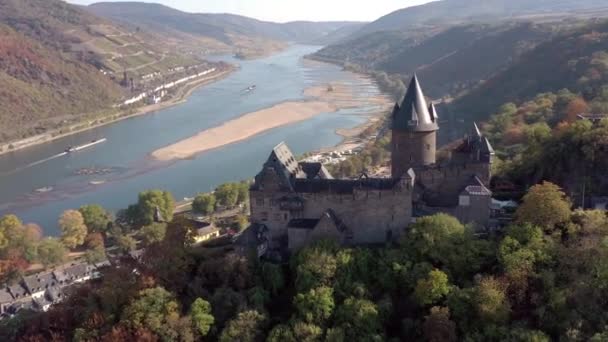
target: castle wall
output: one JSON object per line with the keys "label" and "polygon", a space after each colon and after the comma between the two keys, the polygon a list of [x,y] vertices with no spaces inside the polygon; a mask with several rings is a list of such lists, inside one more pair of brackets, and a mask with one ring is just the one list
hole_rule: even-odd
{"label": "castle wall", "polygon": [[401,176],[411,168],[415,169],[422,166],[435,164],[436,160],[436,132],[412,132],[393,130],[392,133],[392,176],[397,177]]}
{"label": "castle wall", "polygon": [[473,176],[476,176],[489,188],[490,176],[490,164],[484,163],[468,163],[466,164],[454,164],[447,166],[435,166],[416,169],[416,181],[423,185],[425,189],[441,198],[443,205],[451,204],[456,205],[458,195],[469,182]]}
{"label": "castle wall", "polygon": [[[265,224],[269,228],[271,239],[277,241],[287,235],[287,224],[291,219],[300,218],[308,218],[319,219],[328,209],[332,209],[352,233],[352,244],[385,243],[388,237],[398,237],[403,233],[411,221],[412,213],[412,195],[411,188],[404,187],[403,189],[387,190],[355,190],[353,194],[317,193],[290,194],[255,191],[250,191],[251,201],[252,222]],[[279,199],[286,195],[297,196],[304,200],[302,210],[282,210],[279,204]]]}

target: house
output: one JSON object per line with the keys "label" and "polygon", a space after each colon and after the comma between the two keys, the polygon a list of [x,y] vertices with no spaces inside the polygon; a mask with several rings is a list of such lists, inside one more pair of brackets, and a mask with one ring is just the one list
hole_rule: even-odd
{"label": "house", "polygon": [[215,226],[214,224],[210,223],[201,223],[202,227],[196,229],[193,237],[195,245],[215,238],[220,237],[220,229]]}

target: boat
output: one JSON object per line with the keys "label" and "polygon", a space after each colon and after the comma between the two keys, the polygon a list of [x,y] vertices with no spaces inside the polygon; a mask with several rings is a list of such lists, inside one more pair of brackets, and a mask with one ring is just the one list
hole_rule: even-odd
{"label": "boat", "polygon": [[35,189],[35,192],[40,193],[45,193],[49,192],[53,190],[53,187],[47,186],[49,187],[46,187]]}
{"label": "boat", "polygon": [[81,145],[77,146],[69,146],[69,147],[65,149],[65,153],[70,153],[82,150],[104,142],[108,140],[106,138],[102,138],[100,139],[92,140],[92,141],[86,144]]}
{"label": "boat", "polygon": [[245,90],[246,94],[247,93],[251,92],[257,88],[257,86],[256,85],[252,85],[248,87]]}
{"label": "boat", "polygon": [[105,183],[107,181],[103,180],[95,180],[88,182],[92,185],[100,185]]}

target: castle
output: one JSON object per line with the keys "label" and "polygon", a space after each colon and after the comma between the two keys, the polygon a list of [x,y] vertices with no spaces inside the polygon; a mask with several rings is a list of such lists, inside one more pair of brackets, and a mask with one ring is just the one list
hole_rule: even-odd
{"label": "castle", "polygon": [[416,76],[411,81],[401,105],[396,104],[392,113],[392,139],[391,178],[369,178],[363,174],[359,179],[335,179],[321,163],[298,162],[284,142],[274,148],[250,189],[251,220],[258,232],[258,239],[263,237],[268,248],[295,251],[313,240],[321,238],[331,238],[345,245],[380,244],[399,238],[416,218],[440,212],[449,213],[464,223],[469,223],[481,228],[487,226],[490,218],[491,193],[488,189],[494,152],[487,138],[483,136],[475,124],[471,132],[450,149],[445,160],[437,161],[436,135],[439,128],[439,117],[433,104],[428,105]]}

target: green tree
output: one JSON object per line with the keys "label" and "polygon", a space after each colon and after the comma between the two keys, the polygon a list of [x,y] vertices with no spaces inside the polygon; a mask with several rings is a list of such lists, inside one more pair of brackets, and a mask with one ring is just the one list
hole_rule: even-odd
{"label": "green tree", "polygon": [[519,223],[529,223],[543,228],[549,232],[553,231],[558,224],[564,224],[570,220],[571,212],[571,204],[565,194],[557,185],[547,182],[542,182],[544,183],[533,186],[524,197],[522,205],[516,210],[516,221]]}
{"label": "green tree", "polygon": [[238,183],[237,190],[238,188],[237,204],[245,204],[249,202],[249,187],[250,187],[249,183],[244,181],[245,182],[242,182]]}
{"label": "green tree", "polygon": [[381,340],[382,324],[378,310],[375,304],[369,300],[350,297],[345,300],[343,304],[338,307],[336,311],[335,321],[335,325],[343,328],[346,335],[347,340],[373,340],[371,339]]}
{"label": "green tree", "polygon": [[249,222],[248,217],[242,214],[238,214],[236,218],[235,227],[238,232],[240,232],[247,228],[249,226]]}
{"label": "green tree", "polygon": [[294,306],[298,314],[305,322],[312,323],[319,325],[323,325],[329,318],[332,314],[335,306],[333,296],[333,291],[330,287],[322,287],[312,289],[305,293],[297,294],[294,300]]}
{"label": "green tree", "polygon": [[59,220],[59,226],[62,232],[61,240],[65,246],[72,249],[82,245],[84,242],[87,235],[87,228],[84,222],[83,216],[79,211],[73,210],[66,210],[61,216]]}
{"label": "green tree", "polygon": [[238,203],[239,195],[239,188],[238,184],[232,183],[226,183],[219,186],[215,191],[215,195],[218,204],[225,207],[230,208],[234,207]]}
{"label": "green tree", "polygon": [[107,259],[106,252],[105,254],[105,249],[101,248],[93,248],[95,249],[90,249],[85,252],[85,258],[87,262],[93,264],[101,262]]}
{"label": "green tree", "polygon": [[283,271],[280,265],[273,264],[268,262],[263,262],[260,266],[260,271],[264,288],[272,295],[276,295],[283,289],[285,285],[285,281]]}
{"label": "green tree", "polygon": [[112,221],[112,215],[99,205],[85,205],[80,208],[79,211],[82,215],[84,222],[90,233],[97,232],[101,233],[105,233],[109,226]]}
{"label": "green tree", "polygon": [[63,244],[58,239],[52,238],[44,238],[38,245],[38,258],[41,263],[46,266],[56,265],[64,262],[67,256],[67,251]]}
{"label": "green tree", "polygon": [[173,218],[173,214],[175,203],[172,195],[168,191],[154,190],[150,190],[139,193],[136,215],[136,224],[143,226],[150,225],[155,222],[157,207],[162,217],[159,218],[166,222],[170,222]]}
{"label": "green tree", "polygon": [[143,242],[147,245],[160,242],[165,238],[167,227],[166,223],[153,223],[150,225],[146,226],[141,229],[140,233],[143,239]]}
{"label": "green tree", "polygon": [[121,235],[116,238],[116,243],[120,250],[124,253],[128,253],[135,250],[137,247],[137,242],[131,237],[127,235]]}
{"label": "green tree", "polygon": [[266,322],[266,317],[255,310],[250,310],[239,313],[237,317],[229,322],[223,330],[219,339],[220,342],[230,342],[234,341],[247,342],[253,342],[259,340],[262,336]]}
{"label": "green tree", "polygon": [[211,194],[198,194],[192,203],[192,207],[194,211],[203,215],[210,215],[214,213],[216,204],[216,199],[215,195]]}
{"label": "green tree", "polygon": [[13,215],[4,215],[0,221],[0,247],[4,248],[8,245],[14,245],[16,242],[21,241],[23,234],[23,224],[17,216]]}
{"label": "green tree", "polygon": [[332,241],[321,241],[301,250],[292,261],[295,269],[296,279],[296,288],[298,292],[305,292],[313,288],[321,286],[331,286],[337,267],[337,262],[334,254],[337,247]]}
{"label": "green tree", "polygon": [[451,286],[449,282],[448,277],[444,272],[436,269],[430,271],[426,278],[418,280],[415,290],[414,295],[415,298],[418,303],[423,306],[435,304],[447,295],[448,295],[451,289]]}
{"label": "green tree", "polygon": [[197,298],[192,304],[190,310],[190,314],[194,328],[198,331],[201,336],[206,336],[209,332],[215,320],[212,314],[211,307],[210,303],[201,298]]}
{"label": "green tree", "polygon": [[157,287],[140,291],[137,298],[124,309],[121,319],[122,323],[134,329],[141,328],[148,329],[157,335],[164,341],[177,341],[184,332],[179,331],[184,328],[179,326],[180,315],[179,304],[174,298],[172,294],[161,287]]}

